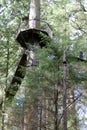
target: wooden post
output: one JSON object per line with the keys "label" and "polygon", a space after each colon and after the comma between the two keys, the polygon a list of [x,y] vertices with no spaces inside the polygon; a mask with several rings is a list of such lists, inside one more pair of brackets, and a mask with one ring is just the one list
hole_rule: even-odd
{"label": "wooden post", "polygon": [[40,0],[31,0],[30,7],[29,20],[29,28],[40,28]]}

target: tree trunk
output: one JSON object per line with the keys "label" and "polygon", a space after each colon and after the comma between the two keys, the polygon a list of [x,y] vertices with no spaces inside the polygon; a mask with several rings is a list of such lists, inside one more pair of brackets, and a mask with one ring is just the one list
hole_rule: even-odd
{"label": "tree trunk", "polygon": [[42,104],[41,95],[38,101],[38,130],[41,130],[42,128],[41,129],[42,125]]}
{"label": "tree trunk", "polygon": [[63,60],[64,72],[63,85],[63,130],[67,130],[67,108],[66,110],[67,105],[66,104],[67,94],[66,81],[66,75],[67,67],[66,54],[66,50],[64,51]]}
{"label": "tree trunk", "polygon": [[22,125],[21,123],[22,129],[23,130],[24,130],[24,102],[23,105],[21,109],[22,109],[21,112],[21,121]]}
{"label": "tree trunk", "polygon": [[30,7],[29,21],[29,28],[40,28],[40,0],[31,0]]}
{"label": "tree trunk", "polygon": [[57,84],[54,91],[54,106],[55,110],[54,115],[54,130],[58,130],[58,91]]}
{"label": "tree trunk", "polygon": [[47,93],[43,92],[42,97],[42,130],[46,130],[46,94]]}
{"label": "tree trunk", "polygon": [[70,117],[67,118],[71,119],[72,117],[72,124],[70,125],[73,125],[73,129],[78,130],[79,130],[79,127],[77,117],[76,103],[75,100],[74,89],[72,84],[70,84],[71,88],[69,89],[68,90],[68,96],[67,94],[68,98],[68,105],[70,105],[70,110],[68,112]]}

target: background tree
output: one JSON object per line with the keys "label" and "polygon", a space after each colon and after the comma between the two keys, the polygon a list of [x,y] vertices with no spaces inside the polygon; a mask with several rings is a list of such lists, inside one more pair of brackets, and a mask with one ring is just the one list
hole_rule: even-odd
{"label": "background tree", "polygon": [[[81,50],[83,53],[83,58],[87,60],[86,32],[87,34],[86,23],[86,15],[87,9],[85,0],[75,1],[68,0],[60,1],[54,0],[56,1],[50,0],[51,1],[45,0],[41,2],[41,18],[50,24],[54,34],[53,42],[49,41],[47,48],[42,49],[38,48],[37,55],[39,62],[35,69],[30,69],[27,67],[28,72],[27,73],[24,81],[17,94],[15,98],[15,104],[13,101],[13,106],[7,107],[7,105],[5,102],[5,108],[4,110],[7,115],[8,113],[8,120],[9,122],[5,125],[4,129],[13,129],[11,128],[20,129],[33,129],[33,126],[41,130],[44,129],[51,129],[60,130],[65,129],[61,126],[63,126],[64,115],[63,114],[63,92],[64,94],[63,85],[63,56],[64,50],[67,50],[66,54],[67,64],[66,86],[66,102],[65,106],[64,111],[67,111],[67,119],[66,121],[67,125],[66,129],[68,130],[81,129],[85,123],[86,116],[80,116],[80,110],[84,114],[86,111],[86,96],[87,98],[86,91],[87,74],[86,64],[77,60],[73,57],[78,57]],[[11,77],[13,76],[15,70],[18,63],[18,60],[21,54],[22,49],[19,46],[15,41],[16,33],[20,25],[22,17],[27,16],[29,8],[27,5],[29,5],[29,0],[21,0],[23,1],[15,0],[16,1],[11,0],[7,1],[8,0],[0,2],[0,21],[1,25],[0,32],[0,48],[1,46],[0,53],[0,75],[1,93],[2,89],[9,85],[11,81]],[[82,123],[83,118],[84,118],[84,122]],[[19,10],[20,7],[23,10]],[[18,116],[21,118],[18,120]],[[17,112],[17,117],[15,116]],[[24,95],[24,97],[21,96]]]}

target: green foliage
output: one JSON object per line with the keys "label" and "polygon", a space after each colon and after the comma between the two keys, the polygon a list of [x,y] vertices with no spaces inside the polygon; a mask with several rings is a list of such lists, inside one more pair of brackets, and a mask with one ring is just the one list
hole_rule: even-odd
{"label": "green foliage", "polygon": [[[49,96],[53,95],[53,91],[55,84],[58,84],[58,81],[62,81],[63,79],[63,53],[66,48],[67,50],[67,84],[74,81],[75,84],[79,83],[80,84],[84,84],[84,86],[87,86],[87,71],[86,64],[78,63],[78,62],[75,57],[79,57],[79,52],[82,51],[84,52],[84,58],[87,59],[87,34],[87,28],[86,24],[87,18],[87,11],[84,11],[80,5],[80,1],[77,2],[69,0],[54,0],[56,1],[50,0],[51,1],[46,0],[42,0],[41,5],[41,18],[50,24],[52,28],[54,34],[53,41],[45,36],[41,33],[41,37],[43,37],[41,42],[47,46],[42,48],[36,47],[37,52],[36,56],[39,62],[39,64],[34,68],[27,68],[27,73],[26,75],[24,87],[28,89],[28,90],[25,95],[27,95],[29,100],[29,103],[33,103],[31,104],[37,103],[38,97],[38,95],[41,95],[44,91]],[[2,88],[6,88],[6,86],[9,86],[12,76],[14,73],[16,69],[19,60],[21,56],[21,50],[22,50],[16,42],[15,40],[16,38],[16,34],[21,21],[21,18],[28,15],[29,13],[29,0],[1,0],[0,3],[0,26],[1,24],[0,33],[0,83]],[[74,119],[73,118],[68,122],[70,126],[71,125]],[[83,4],[86,10],[87,10],[85,4]],[[9,102],[8,105],[10,104]]]}
{"label": "green foliage", "polygon": [[69,72],[70,76],[72,80],[73,80],[77,83],[80,83],[87,80],[87,73],[83,71],[83,72],[79,69],[78,68],[74,68],[71,66],[70,65]]}

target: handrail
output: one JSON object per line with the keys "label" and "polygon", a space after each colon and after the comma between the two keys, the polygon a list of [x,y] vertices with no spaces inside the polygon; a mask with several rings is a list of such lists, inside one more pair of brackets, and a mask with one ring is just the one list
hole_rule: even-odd
{"label": "handrail", "polygon": [[[30,19],[29,21],[27,16],[24,20],[23,18],[20,24],[20,26],[18,30],[17,34],[22,31],[29,29],[28,22],[32,20],[35,20],[44,24],[41,26],[40,25],[40,29],[42,29],[44,31],[48,33],[48,35],[52,38],[53,37],[53,33],[51,28],[49,24],[45,21],[41,19]],[[23,22],[26,21],[27,21],[27,23]],[[21,24],[24,23],[23,25]]]}

